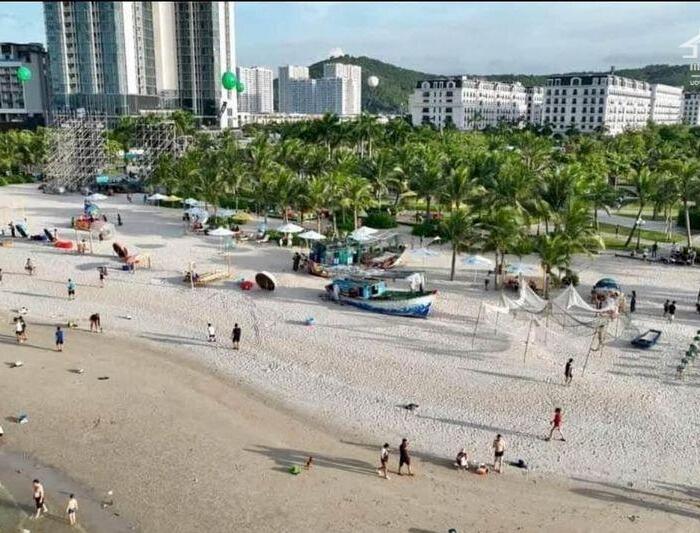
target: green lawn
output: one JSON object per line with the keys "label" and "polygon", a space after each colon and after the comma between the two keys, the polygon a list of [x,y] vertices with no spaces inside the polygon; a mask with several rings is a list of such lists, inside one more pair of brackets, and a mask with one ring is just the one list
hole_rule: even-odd
{"label": "green lawn", "polygon": [[[668,239],[664,232],[641,229],[641,241],[648,241],[652,242],[656,241],[661,242],[673,242],[674,238]],[[616,226],[614,224],[600,223],[599,224],[600,233],[615,239],[615,230]],[[617,240],[625,241],[631,228],[620,227]],[[632,241],[636,243],[637,233],[636,229]],[[683,237],[679,235],[675,235],[675,240],[678,241]]]}
{"label": "green lawn", "polygon": [[[632,218],[636,218],[639,209],[639,205],[635,203],[624,204],[619,210],[612,210],[611,213],[620,216]],[[642,212],[642,217],[647,220],[663,221],[663,212],[656,212],[656,217],[651,217],[654,212],[653,206],[647,205]],[[674,208],[671,213],[673,221],[677,219],[678,209]]]}

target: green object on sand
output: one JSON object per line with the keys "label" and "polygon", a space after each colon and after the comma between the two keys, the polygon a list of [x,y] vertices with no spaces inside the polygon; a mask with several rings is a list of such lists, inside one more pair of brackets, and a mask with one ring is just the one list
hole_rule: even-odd
{"label": "green object on sand", "polygon": [[294,465],[289,468],[289,472],[294,475],[297,475],[301,473],[301,469],[298,465]]}

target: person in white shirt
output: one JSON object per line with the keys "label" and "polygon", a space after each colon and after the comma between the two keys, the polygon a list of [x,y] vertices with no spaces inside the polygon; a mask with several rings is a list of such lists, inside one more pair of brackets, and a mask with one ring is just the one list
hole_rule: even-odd
{"label": "person in white shirt", "polygon": [[209,322],[207,326],[208,336],[208,341],[211,342],[215,342],[216,340],[215,330],[214,326],[210,323]]}

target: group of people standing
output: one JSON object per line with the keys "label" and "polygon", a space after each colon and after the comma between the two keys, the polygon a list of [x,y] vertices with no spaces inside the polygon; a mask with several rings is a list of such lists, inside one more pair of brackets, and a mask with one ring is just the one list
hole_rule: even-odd
{"label": "group of people standing", "polygon": [[[235,323],[231,333],[232,346],[234,350],[238,350],[241,338],[242,331],[238,323]],[[207,338],[208,342],[216,342],[216,330],[212,323],[207,323]]]}
{"label": "group of people standing", "polygon": [[[40,518],[44,514],[48,514],[48,508],[46,504],[46,496],[44,487],[39,479],[34,479],[32,485],[33,497],[36,511],[33,518],[36,519]],[[74,527],[77,523],[77,512],[79,508],[77,500],[74,494],[70,492],[65,511],[70,525]]]}

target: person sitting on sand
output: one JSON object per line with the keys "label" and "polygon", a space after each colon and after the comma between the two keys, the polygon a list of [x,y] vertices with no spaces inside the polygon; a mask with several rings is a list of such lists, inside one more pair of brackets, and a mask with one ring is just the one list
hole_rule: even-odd
{"label": "person sitting on sand", "polygon": [[66,514],[68,515],[68,519],[71,526],[75,526],[77,523],[77,518],[76,514],[78,510],[78,504],[77,500],[72,492],[69,496],[69,498],[66,509]]}
{"label": "person sitting on sand", "polygon": [[468,458],[467,453],[465,448],[462,448],[458,453],[456,457],[455,464],[458,470],[468,470]]}

